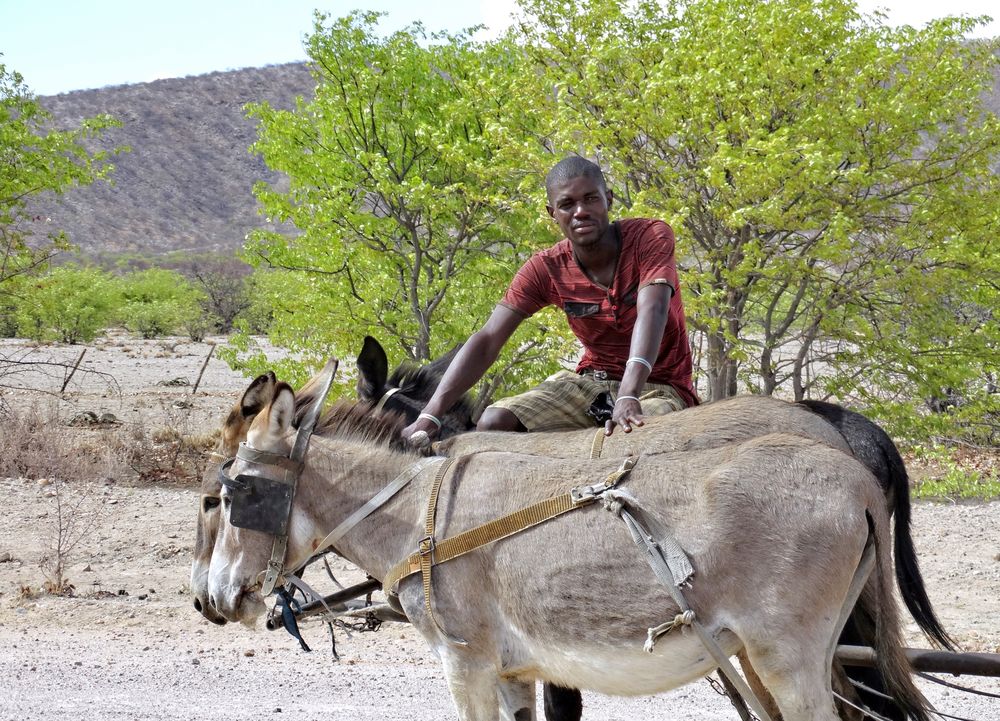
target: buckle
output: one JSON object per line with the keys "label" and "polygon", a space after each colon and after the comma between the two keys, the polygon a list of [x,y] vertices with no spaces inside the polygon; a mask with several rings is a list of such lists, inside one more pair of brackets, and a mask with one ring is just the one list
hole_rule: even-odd
{"label": "buckle", "polygon": [[599,494],[605,490],[604,484],[596,484],[588,486],[575,487],[570,490],[571,502],[576,506],[587,504],[596,501]]}
{"label": "buckle", "polygon": [[434,537],[431,534],[420,539],[418,543],[418,554],[422,556],[427,556],[432,555],[435,549],[436,545]]}
{"label": "buckle", "polygon": [[608,373],[604,370],[593,370],[593,376],[594,380],[599,381],[606,381],[608,378]]}

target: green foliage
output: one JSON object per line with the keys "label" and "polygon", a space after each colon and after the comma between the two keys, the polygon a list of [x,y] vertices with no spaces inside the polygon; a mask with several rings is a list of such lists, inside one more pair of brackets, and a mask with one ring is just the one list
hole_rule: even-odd
{"label": "green foliage", "polygon": [[[314,100],[280,112],[263,103],[249,107],[260,126],[255,151],[290,179],[287,189],[259,186],[256,193],[270,220],[298,228],[294,239],[262,231],[252,234],[245,256],[256,268],[254,318],[267,322],[271,341],[291,352],[288,363],[318,366],[328,354],[351,358],[366,332],[418,362],[439,354],[482,324],[526,254],[552,240],[542,211],[542,175],[555,159],[574,152],[594,157],[607,171],[620,215],[664,217],[677,230],[682,287],[708,400],[748,390],[804,397],[835,397],[870,409],[907,433],[990,437],[997,431],[990,414],[998,379],[1000,283],[1000,184],[993,170],[1000,155],[1000,121],[983,103],[998,65],[995,44],[964,39],[977,20],[948,17],[920,29],[886,27],[880,16],[863,16],[850,0],[690,0],[522,0],[523,21],[500,41],[477,46],[467,35],[427,35],[419,25],[385,38],[375,35],[376,15],[356,13],[336,21],[319,16],[307,46],[317,87]],[[570,348],[563,321],[544,318],[526,328],[481,387],[488,395],[518,388]],[[938,407],[947,396],[961,399],[945,414]]]}
{"label": "green foliage", "polygon": [[121,272],[134,272],[156,268],[179,272],[189,283],[203,293],[202,306],[205,313],[184,325],[192,327],[189,333],[203,336],[209,332],[228,333],[232,331],[237,319],[251,307],[251,300],[249,275],[253,272],[251,266],[240,260],[232,253],[199,252],[195,253],[179,251],[153,257],[135,253],[118,253],[102,255],[100,259],[103,266],[116,268]]}
{"label": "green foliage", "polygon": [[21,284],[19,301],[16,312],[18,335],[40,341],[55,340],[72,344],[90,341],[110,323],[117,308],[119,298],[116,280],[108,273],[94,268],[67,265],[56,267],[43,276]]}
{"label": "green foliage", "polygon": [[748,387],[768,394],[787,384],[796,397],[833,392],[852,398],[890,385],[918,398],[939,395],[948,384],[971,395],[990,358],[996,358],[1000,247],[995,243],[1000,187],[992,170],[1000,149],[1000,122],[982,103],[997,66],[994,43],[964,41],[975,20],[949,18],[920,29],[883,27],[881,19],[861,16],[852,2],[841,0],[700,0],[691,2],[524,0],[527,19],[516,32],[536,62],[536,102],[549,101],[554,146],[594,154],[611,172],[618,200],[633,214],[662,216],[677,228],[690,326],[697,331],[711,399],[736,393],[740,377]]}
{"label": "green foliage", "polygon": [[61,231],[48,228],[46,219],[33,216],[26,210],[29,199],[41,193],[61,194],[74,186],[88,185],[98,179],[107,179],[113,168],[106,152],[90,153],[84,142],[118,123],[106,115],[83,119],[76,129],[54,130],[51,126],[51,117],[36,101],[19,73],[8,70],[0,63],[0,299],[13,293],[12,279],[36,273],[43,269],[54,255],[69,246]]}
{"label": "green foliage", "polygon": [[[365,334],[375,335],[389,348],[399,347],[412,360],[425,361],[464,339],[488,317],[528,247],[521,246],[526,238],[539,237],[541,143],[521,139],[511,144],[505,89],[518,78],[518,54],[505,46],[477,47],[465,34],[428,36],[419,24],[385,39],[375,36],[377,15],[356,13],[332,22],[319,15],[307,46],[317,86],[314,100],[283,112],[264,104],[251,105],[249,113],[259,121],[259,141],[253,146],[271,168],[284,172],[291,181],[287,191],[260,185],[255,191],[270,220],[293,223],[300,233],[293,238],[256,230],[247,246],[247,260],[262,270],[255,278],[257,300],[271,314],[270,339],[307,364],[316,365],[326,355],[352,356]],[[519,358],[559,338],[540,334],[538,324],[528,324],[522,342],[510,344],[501,385],[524,383]]]}
{"label": "green foliage", "polygon": [[932,469],[914,488],[914,497],[929,499],[941,498],[957,500],[962,499],[991,500],[1000,498],[1000,470],[996,467],[976,468],[966,459],[957,458],[954,450],[939,445],[917,446],[914,456],[915,462]]}
{"label": "green foliage", "polygon": [[128,274],[121,279],[122,304],[121,309],[122,321],[127,328],[138,333],[144,338],[153,338],[174,333],[183,327],[195,339],[203,338],[206,328],[211,326],[211,319],[206,319],[202,304],[205,295],[177,272],[158,268],[153,268]]}

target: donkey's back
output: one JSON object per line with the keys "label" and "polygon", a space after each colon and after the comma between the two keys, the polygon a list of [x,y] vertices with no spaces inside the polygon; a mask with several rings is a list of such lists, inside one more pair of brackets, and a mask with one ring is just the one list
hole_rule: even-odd
{"label": "donkey's back", "polygon": [[[861,556],[872,534],[881,555],[877,570],[881,593],[890,592],[884,580],[887,519],[883,500],[867,469],[843,452],[798,436],[777,434],[717,449],[641,456],[623,488],[633,503],[657,517],[689,556],[695,574],[684,594],[702,624],[719,640],[726,654],[745,648],[758,673],[778,700],[785,718],[831,718],[829,651]],[[664,637],[649,654],[642,649],[649,629],[674,617],[680,609],[655,577],[618,518],[596,502],[435,569],[433,599],[444,630],[469,641],[469,647],[447,650],[465,663],[496,665],[505,676],[534,678],[616,694],[655,693],[706,674],[716,665],[696,636],[675,631]],[[505,453],[482,453],[465,459],[452,483],[440,516],[439,537],[451,535],[572,487],[594,483],[615,469],[616,462],[576,462]],[[412,620],[433,637],[435,629],[424,615],[421,584],[411,580],[400,595]],[[898,628],[898,619],[886,617],[890,631]]]}

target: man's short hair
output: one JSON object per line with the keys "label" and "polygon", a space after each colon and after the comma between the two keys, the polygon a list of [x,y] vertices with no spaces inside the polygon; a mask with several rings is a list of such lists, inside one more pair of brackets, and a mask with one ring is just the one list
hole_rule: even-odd
{"label": "man's short hair", "polygon": [[545,185],[547,196],[551,199],[553,188],[557,185],[576,178],[585,177],[595,180],[603,190],[607,192],[606,182],[601,168],[596,164],[580,156],[574,155],[563,159],[553,166],[546,176]]}

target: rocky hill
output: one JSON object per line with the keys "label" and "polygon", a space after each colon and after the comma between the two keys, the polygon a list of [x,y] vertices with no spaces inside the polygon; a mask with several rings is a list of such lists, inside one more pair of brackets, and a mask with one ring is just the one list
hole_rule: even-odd
{"label": "rocky hill", "polygon": [[[65,229],[71,241],[89,253],[131,252],[146,256],[173,251],[231,251],[239,247],[250,230],[264,225],[251,189],[258,180],[280,183],[281,178],[247,150],[256,138],[254,122],[246,118],[243,108],[246,103],[266,100],[276,107],[291,108],[297,96],[310,98],[315,86],[304,62],[68,93],[39,98],[61,126],[78,124],[81,119],[105,112],[122,121],[122,127],[109,131],[101,142],[104,147],[129,146],[132,152],[117,157],[113,185],[101,183],[68,192],[61,198],[40,198],[31,209],[40,217],[52,219],[48,227]],[[995,112],[1000,112],[1000,73],[985,103]]]}
{"label": "rocky hill", "polygon": [[297,96],[311,97],[315,86],[304,62],[67,93],[38,99],[53,115],[61,127],[104,112],[120,120],[123,126],[106,132],[101,147],[129,146],[132,151],[115,158],[114,184],[101,183],[70,191],[60,198],[42,198],[31,208],[37,215],[51,219],[50,227],[66,229],[71,241],[87,252],[109,253],[130,251],[146,255],[178,250],[221,251],[239,248],[250,229],[264,225],[251,190],[257,180],[279,181],[279,175],[267,169],[262,160],[247,151],[256,138],[255,124],[242,110],[246,103],[266,100],[276,107],[291,108]]}

